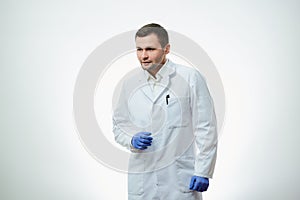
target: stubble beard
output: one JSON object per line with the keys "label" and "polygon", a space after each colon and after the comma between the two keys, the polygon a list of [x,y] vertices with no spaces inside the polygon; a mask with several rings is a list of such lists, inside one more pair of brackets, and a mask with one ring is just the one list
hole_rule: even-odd
{"label": "stubble beard", "polygon": [[143,67],[143,69],[147,71],[151,74],[154,72],[158,72],[163,65],[163,61],[164,61],[167,59],[163,57],[160,62],[155,64],[150,64],[152,65],[146,68]]}

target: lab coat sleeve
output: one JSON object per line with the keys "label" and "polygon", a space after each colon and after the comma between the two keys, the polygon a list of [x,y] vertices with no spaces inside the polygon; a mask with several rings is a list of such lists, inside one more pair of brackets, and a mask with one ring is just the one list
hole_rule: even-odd
{"label": "lab coat sleeve", "polygon": [[131,140],[133,135],[138,132],[138,127],[134,126],[130,120],[128,107],[127,100],[127,94],[126,87],[126,83],[124,82],[119,96],[114,106],[114,102],[113,104],[113,130],[115,141],[129,150],[133,152],[139,151],[131,145]]}
{"label": "lab coat sleeve", "polygon": [[195,163],[195,168],[194,175],[203,177],[212,178],[214,170],[217,154],[217,146],[218,140],[217,129],[217,125],[213,101],[211,97],[208,89],[205,80],[197,70],[193,76],[192,74],[191,83],[191,107],[192,113],[193,129],[195,137],[196,144],[198,148],[199,152],[196,156]]}

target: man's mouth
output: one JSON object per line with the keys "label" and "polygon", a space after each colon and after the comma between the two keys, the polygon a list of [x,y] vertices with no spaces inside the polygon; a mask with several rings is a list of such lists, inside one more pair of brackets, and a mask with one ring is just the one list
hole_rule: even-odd
{"label": "man's mouth", "polygon": [[144,61],[143,60],[142,65],[147,66],[148,66],[152,63],[149,61]]}

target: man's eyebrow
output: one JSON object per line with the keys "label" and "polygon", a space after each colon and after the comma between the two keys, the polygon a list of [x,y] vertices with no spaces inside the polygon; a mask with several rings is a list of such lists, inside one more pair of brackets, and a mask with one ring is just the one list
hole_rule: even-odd
{"label": "man's eyebrow", "polygon": [[[150,47],[145,47],[144,49],[156,49],[158,48],[154,47],[148,46]],[[142,47],[138,47],[137,45],[136,49],[143,49]]]}

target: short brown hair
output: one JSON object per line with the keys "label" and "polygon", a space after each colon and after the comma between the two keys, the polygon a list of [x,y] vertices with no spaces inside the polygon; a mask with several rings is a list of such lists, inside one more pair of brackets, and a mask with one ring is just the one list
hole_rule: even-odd
{"label": "short brown hair", "polygon": [[169,43],[169,39],[167,31],[160,25],[155,23],[151,23],[146,25],[145,25],[139,29],[136,33],[135,38],[140,37],[144,37],[149,35],[153,33],[156,34],[162,47],[164,47]]}

